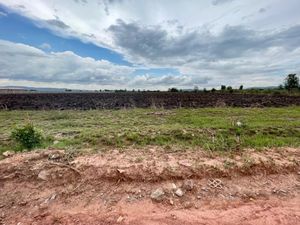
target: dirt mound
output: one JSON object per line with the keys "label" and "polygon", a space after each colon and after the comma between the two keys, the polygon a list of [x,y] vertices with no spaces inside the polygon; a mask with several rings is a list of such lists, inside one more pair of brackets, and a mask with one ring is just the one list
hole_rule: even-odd
{"label": "dirt mound", "polygon": [[187,107],[197,108],[198,107],[216,107],[223,106],[246,107],[276,107],[283,106],[300,105],[300,96],[268,95],[244,94],[208,93],[180,93],[158,92],[141,92],[137,93],[131,92],[126,93],[43,93],[21,94],[0,94],[0,109],[36,109],[40,110],[55,109],[114,109],[138,107],[139,108],[155,107],[168,109],[172,108]]}
{"label": "dirt mound", "polygon": [[18,154],[0,161],[0,224],[178,224],[299,224],[300,214],[299,198],[300,188],[299,149],[288,148],[259,152],[248,150],[241,154],[213,155],[201,151],[197,152],[165,153],[158,148],[139,150],[130,149],[124,152],[114,151],[100,154],[80,156],[71,159],[66,152],[54,150]]}

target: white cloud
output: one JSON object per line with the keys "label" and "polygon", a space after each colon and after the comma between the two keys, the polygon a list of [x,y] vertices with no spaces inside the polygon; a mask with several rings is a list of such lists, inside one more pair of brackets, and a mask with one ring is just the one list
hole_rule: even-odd
{"label": "white cloud", "polygon": [[52,48],[50,44],[46,43],[42,43],[44,44],[39,45],[39,48],[46,50],[50,50]]}
{"label": "white cloud", "polygon": [[30,81],[51,82],[76,83],[93,83],[107,85],[121,82],[126,78],[125,76],[132,73],[135,69],[125,66],[117,65],[105,60],[96,60],[92,58],[84,58],[77,55],[70,51],[45,53],[45,52],[36,48],[22,44],[16,44],[11,42],[0,40],[0,51],[1,55],[0,62],[0,78],[15,80],[25,80]]}
{"label": "white cloud", "polygon": [[149,74],[141,75],[133,75],[133,72],[138,68],[114,64],[105,60],[97,60],[87,57],[81,57],[69,51],[61,52],[53,52],[47,53],[39,49],[27,45],[14,43],[8,41],[0,40],[0,79],[3,85],[14,85],[18,84],[34,86],[38,84],[41,86],[50,86],[83,88],[87,89],[112,88],[136,88],[159,89],[166,89],[171,86],[188,87],[197,84],[206,84],[209,79],[205,77],[196,77],[168,74],[161,76],[157,76]]}
{"label": "white cloud", "polygon": [[[300,15],[298,11],[300,4],[299,0],[289,0],[285,1],[273,0],[246,0],[242,1],[230,0],[180,0],[176,1],[170,0],[135,1],[127,0],[81,0],[65,1],[55,0],[51,1],[43,0],[30,1],[22,0],[0,0],[0,3],[9,9],[33,20],[37,26],[48,28],[56,34],[65,37],[73,37],[120,53],[136,67],[122,67],[103,60],[99,61],[89,58],[83,58],[70,52],[52,53],[39,52],[39,57],[20,56],[25,52],[16,52],[17,58],[26,62],[30,57],[31,67],[41,65],[47,68],[43,77],[20,72],[10,75],[29,80],[37,80],[49,81],[57,76],[57,80],[66,83],[68,79],[77,84],[92,82],[110,85],[135,87],[139,85],[164,87],[168,85],[177,86],[186,86],[194,84],[198,84],[209,87],[219,85],[223,83],[235,85],[242,83],[246,86],[255,86],[276,85],[282,80],[282,76],[288,72],[300,72],[300,65],[298,61],[300,42]],[[146,68],[155,68],[159,67],[177,69],[181,75],[164,74],[160,76],[147,75],[133,76],[132,73],[138,66]],[[10,67],[17,66],[12,62]],[[54,66],[61,70],[55,71]],[[65,65],[60,65],[61,60]]]}

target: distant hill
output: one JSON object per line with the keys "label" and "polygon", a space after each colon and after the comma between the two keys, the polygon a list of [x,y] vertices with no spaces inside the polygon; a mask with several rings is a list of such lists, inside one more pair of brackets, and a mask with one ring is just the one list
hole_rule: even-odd
{"label": "distant hill", "polygon": [[70,89],[58,88],[40,87],[36,87],[18,86],[0,86],[0,92],[2,88],[3,89],[16,90],[20,91],[22,90],[28,92],[37,92],[54,93],[73,92],[95,92],[93,91],[88,90]]}

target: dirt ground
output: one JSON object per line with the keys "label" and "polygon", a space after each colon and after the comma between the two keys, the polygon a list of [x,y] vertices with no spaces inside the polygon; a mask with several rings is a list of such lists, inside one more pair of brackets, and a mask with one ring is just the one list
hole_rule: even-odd
{"label": "dirt ground", "polygon": [[38,151],[27,153],[16,154],[0,161],[0,224],[16,224],[20,225],[31,224],[131,224],[136,225],[151,224],[256,224],[300,224],[300,149],[291,148],[267,150],[262,152],[247,150],[242,153],[220,154],[201,151],[187,152],[170,152],[155,147],[141,150],[130,149],[123,151],[115,151],[77,156],[63,151],[54,150]]}

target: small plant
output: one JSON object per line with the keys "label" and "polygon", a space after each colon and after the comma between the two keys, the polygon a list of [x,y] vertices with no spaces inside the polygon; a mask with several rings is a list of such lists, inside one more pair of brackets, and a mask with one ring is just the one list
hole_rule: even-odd
{"label": "small plant", "polygon": [[24,126],[25,127],[17,128],[12,131],[11,137],[18,143],[22,151],[24,149],[30,150],[36,147],[37,147],[41,146],[42,142],[42,135],[34,128],[33,124],[29,123]]}

